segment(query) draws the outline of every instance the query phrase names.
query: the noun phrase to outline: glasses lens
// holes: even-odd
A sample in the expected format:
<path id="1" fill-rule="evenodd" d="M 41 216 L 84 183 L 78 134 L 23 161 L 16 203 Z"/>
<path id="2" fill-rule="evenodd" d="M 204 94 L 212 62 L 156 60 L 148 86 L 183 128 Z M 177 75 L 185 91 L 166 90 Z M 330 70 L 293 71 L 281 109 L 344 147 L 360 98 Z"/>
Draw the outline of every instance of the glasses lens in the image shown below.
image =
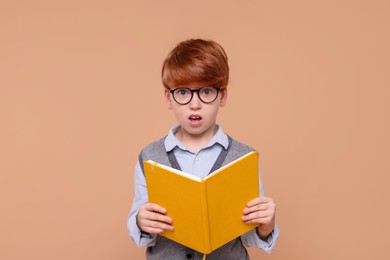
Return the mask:
<path id="1" fill-rule="evenodd" d="M 206 103 L 210 103 L 214 101 L 217 97 L 218 93 L 218 89 L 213 87 L 204 87 L 200 89 L 199 90 L 199 96 L 202 101 Z"/>
<path id="2" fill-rule="evenodd" d="M 174 89 L 173 95 L 174 99 L 180 104 L 184 104 L 189 103 L 192 97 L 192 93 L 190 89 L 184 88 L 179 88 L 175 90 Z"/>
<path id="3" fill-rule="evenodd" d="M 188 104 L 192 99 L 194 91 L 195 92 L 197 92 L 198 96 L 202 102 L 206 103 L 210 103 L 217 99 L 219 89 L 215 87 L 202 87 L 204 88 L 196 89 L 192 90 L 188 88 L 178 88 L 171 91 L 173 95 L 174 100 L 178 103 L 182 105 Z"/>

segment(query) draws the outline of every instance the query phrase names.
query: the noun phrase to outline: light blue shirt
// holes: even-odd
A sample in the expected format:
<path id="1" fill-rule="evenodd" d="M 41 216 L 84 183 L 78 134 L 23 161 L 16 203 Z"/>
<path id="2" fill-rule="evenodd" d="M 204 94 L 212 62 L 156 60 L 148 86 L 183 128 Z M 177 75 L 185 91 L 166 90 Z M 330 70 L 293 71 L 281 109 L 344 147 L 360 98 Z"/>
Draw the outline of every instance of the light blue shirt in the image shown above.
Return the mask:
<path id="1" fill-rule="evenodd" d="M 164 144 L 167 152 L 173 150 L 182 171 L 192 174 L 198 177 L 203 177 L 207 176 L 222 150 L 228 148 L 228 138 L 219 125 L 216 133 L 209 143 L 197 152 L 192 151 L 186 147 L 176 138 L 175 133 L 179 130 L 180 126 L 176 126 L 170 130 L 165 140 Z M 139 163 L 138 161 L 135 168 L 134 182 L 135 188 L 135 194 L 131 210 L 128 219 L 128 227 L 129 233 L 132 239 L 138 247 L 153 246 L 156 240 L 156 234 L 146 235 L 142 234 L 136 223 L 136 216 L 138 213 L 140 206 L 148 202 L 148 197 L 145 178 Z M 270 253 L 275 245 L 277 238 L 279 235 L 279 229 L 275 224 L 275 228 L 266 241 L 261 240 L 254 229 L 244 234 L 240 237 L 242 242 L 245 246 L 251 246 L 259 248 L 266 252 Z M 259 179 L 260 195 L 264 197 L 264 191 L 259 173 Z"/>

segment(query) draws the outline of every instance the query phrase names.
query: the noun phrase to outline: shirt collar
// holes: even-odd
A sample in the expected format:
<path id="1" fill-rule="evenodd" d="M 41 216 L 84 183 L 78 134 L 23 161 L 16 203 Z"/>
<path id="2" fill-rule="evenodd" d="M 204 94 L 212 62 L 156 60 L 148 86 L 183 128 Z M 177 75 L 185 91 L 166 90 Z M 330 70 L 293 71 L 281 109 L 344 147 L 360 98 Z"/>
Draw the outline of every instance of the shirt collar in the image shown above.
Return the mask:
<path id="1" fill-rule="evenodd" d="M 172 150 L 176 147 L 178 147 L 183 150 L 189 150 L 176 138 L 175 134 L 180 128 L 180 126 L 176 126 L 172 128 L 171 128 L 169 132 L 164 141 L 165 148 L 167 152 L 168 152 Z M 221 145 L 226 149 L 228 148 L 229 143 L 227 135 L 224 133 L 221 126 L 217 125 L 217 132 L 206 146 L 202 148 L 202 149 L 213 146 L 217 143 Z"/>

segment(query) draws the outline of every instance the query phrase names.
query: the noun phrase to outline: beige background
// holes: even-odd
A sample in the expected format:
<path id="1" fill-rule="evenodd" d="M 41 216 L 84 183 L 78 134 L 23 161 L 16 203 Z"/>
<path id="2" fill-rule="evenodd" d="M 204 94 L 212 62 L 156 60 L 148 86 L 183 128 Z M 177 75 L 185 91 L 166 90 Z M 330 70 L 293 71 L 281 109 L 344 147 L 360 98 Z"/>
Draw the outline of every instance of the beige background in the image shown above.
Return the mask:
<path id="1" fill-rule="evenodd" d="M 162 61 L 171 48 L 184 39 L 201 37 L 215 40 L 224 46 L 230 58 L 231 74 L 228 105 L 221 111 L 219 122 L 227 133 L 259 150 L 261 154 L 262 173 L 267 195 L 273 197 L 277 204 L 277 221 L 281 229 L 281 236 L 272 255 L 250 249 L 251 259 L 389 259 L 388 239 L 390 214 L 388 208 L 389 186 L 390 38 L 390 1 L 178 1 L 11 1 L 1 0 L 0 7 L 0 259 L 10 260 L 21 259 L 103 259 L 144 259 L 144 250 L 134 247 L 127 234 L 126 221 L 133 194 L 133 170 L 139 150 L 148 143 L 163 136 L 175 122 L 163 101 L 160 73 Z"/>

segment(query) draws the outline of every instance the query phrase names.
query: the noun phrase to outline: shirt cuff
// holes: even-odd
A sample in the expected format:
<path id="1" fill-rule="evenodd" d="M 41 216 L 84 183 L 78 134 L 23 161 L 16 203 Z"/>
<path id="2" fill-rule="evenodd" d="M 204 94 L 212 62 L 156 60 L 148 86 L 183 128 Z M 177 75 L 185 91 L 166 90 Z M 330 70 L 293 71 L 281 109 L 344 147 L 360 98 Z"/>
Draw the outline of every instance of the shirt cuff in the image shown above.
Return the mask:
<path id="1" fill-rule="evenodd" d="M 268 237 L 266 241 L 262 240 L 258 235 L 256 231 L 256 229 L 254 229 L 248 232 L 241 236 L 241 239 L 244 245 L 250 247 L 256 247 L 268 253 L 271 253 L 276 244 L 277 239 L 279 235 L 279 229 L 277 225 L 275 225 L 274 229 Z"/>

